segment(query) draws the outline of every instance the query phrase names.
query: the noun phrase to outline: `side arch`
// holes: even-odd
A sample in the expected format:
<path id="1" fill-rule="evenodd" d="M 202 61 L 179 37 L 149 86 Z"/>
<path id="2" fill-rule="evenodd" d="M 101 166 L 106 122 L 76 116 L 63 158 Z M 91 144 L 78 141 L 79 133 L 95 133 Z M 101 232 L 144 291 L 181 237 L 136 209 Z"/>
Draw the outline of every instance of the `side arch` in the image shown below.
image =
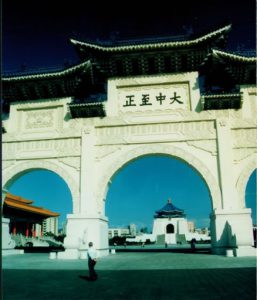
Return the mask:
<path id="1" fill-rule="evenodd" d="M 79 205 L 79 188 L 73 178 L 69 175 L 67 171 L 57 164 L 53 162 L 46 161 L 40 160 L 42 161 L 36 161 L 32 161 L 20 162 L 15 164 L 14 166 L 3 172 L 3 188 L 8 190 L 12 183 L 19 177 L 33 170 L 41 169 L 42 170 L 48 170 L 53 172 L 57 174 L 65 181 L 69 188 L 72 196 L 72 201 L 73 213 L 78 213 Z"/>
<path id="2" fill-rule="evenodd" d="M 190 153 L 180 148 L 174 146 L 166 145 L 144 145 L 133 149 L 128 150 L 122 154 L 120 156 L 116 161 L 112 161 L 110 165 L 99 179 L 101 183 L 98 185 L 99 189 L 97 195 L 97 200 L 101 201 L 105 200 L 108 190 L 113 178 L 118 171 L 125 166 L 130 162 L 138 158 L 148 155 L 165 155 L 173 157 L 182 160 L 195 169 L 207 184 L 210 193 L 212 209 L 215 208 L 222 208 L 221 196 L 221 192 L 218 183 L 205 164 L 197 158 Z M 99 206 L 101 204 L 98 202 Z"/>
<path id="3" fill-rule="evenodd" d="M 245 202 L 245 193 L 247 184 L 249 179 L 251 175 L 257 167 L 257 159 L 254 157 L 247 165 L 242 171 L 239 176 L 237 182 L 236 186 L 239 196 L 239 204 L 241 208 L 245 208 L 246 207 Z"/>

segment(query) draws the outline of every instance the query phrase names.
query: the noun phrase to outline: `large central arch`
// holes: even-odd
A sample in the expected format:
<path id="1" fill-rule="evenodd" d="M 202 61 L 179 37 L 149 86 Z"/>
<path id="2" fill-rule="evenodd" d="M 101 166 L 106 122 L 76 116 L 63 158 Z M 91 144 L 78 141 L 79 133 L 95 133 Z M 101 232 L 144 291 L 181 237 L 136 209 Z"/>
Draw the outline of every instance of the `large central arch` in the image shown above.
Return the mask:
<path id="1" fill-rule="evenodd" d="M 170 156 L 182 160 L 197 171 L 206 183 L 209 190 L 210 196 L 212 200 L 212 209 L 217 208 L 221 209 L 221 195 L 218 183 L 217 182 L 209 169 L 198 159 L 193 155 L 185 150 L 175 146 L 169 145 L 163 145 L 159 144 L 155 145 L 149 145 L 145 144 L 147 145 L 140 146 L 132 150 L 128 150 L 123 153 L 119 158 L 111 163 L 100 178 L 101 185 L 97 185 L 100 187 L 98 197 L 99 200 L 105 200 L 108 190 L 113 178 L 118 171 L 132 161 L 144 156 L 151 155 L 161 155 Z"/>

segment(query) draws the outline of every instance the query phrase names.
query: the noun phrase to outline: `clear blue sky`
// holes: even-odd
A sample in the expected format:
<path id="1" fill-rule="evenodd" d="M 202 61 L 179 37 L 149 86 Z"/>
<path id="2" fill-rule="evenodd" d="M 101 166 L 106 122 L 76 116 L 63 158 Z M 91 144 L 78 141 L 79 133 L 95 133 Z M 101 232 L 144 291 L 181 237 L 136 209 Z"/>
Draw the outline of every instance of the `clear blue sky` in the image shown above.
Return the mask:
<path id="1" fill-rule="evenodd" d="M 110 226 L 126 226 L 130 223 L 135 223 L 139 229 L 146 226 L 151 230 L 154 212 L 162 207 L 166 204 L 168 197 L 172 200 L 174 205 L 185 210 L 188 220 L 195 221 L 198 227 L 202 227 L 209 226 L 209 214 L 211 211 L 211 203 L 206 185 L 196 171 L 184 163 L 176 159 L 159 156 L 147 156 L 133 162 L 122 169 L 115 177 L 107 195 L 106 204 L 106 214 L 109 218 Z M 60 226 L 65 219 L 67 214 L 72 212 L 71 194 L 66 184 L 59 176 L 52 172 L 40 170 L 28 173 L 19 178 L 8 190 L 13 193 L 35 201 L 34 205 L 44 207 L 61 214 L 59 221 Z M 254 172 L 249 179 L 246 190 L 246 205 L 252 209 L 256 224 L 256 172 Z"/>

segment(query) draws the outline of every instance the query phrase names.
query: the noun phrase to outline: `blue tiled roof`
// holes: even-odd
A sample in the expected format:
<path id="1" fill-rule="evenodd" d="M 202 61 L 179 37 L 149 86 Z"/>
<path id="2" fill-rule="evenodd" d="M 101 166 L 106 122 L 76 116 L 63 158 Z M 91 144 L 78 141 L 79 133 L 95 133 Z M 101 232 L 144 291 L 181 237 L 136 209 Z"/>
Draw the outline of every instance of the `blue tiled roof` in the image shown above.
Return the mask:
<path id="1" fill-rule="evenodd" d="M 170 200 L 169 200 L 167 204 L 161 209 L 156 211 L 156 213 L 155 217 L 165 217 L 170 216 L 177 217 L 181 217 L 185 216 L 184 212 L 185 211 L 179 208 L 178 208 L 171 203 Z"/>
<path id="2" fill-rule="evenodd" d="M 183 212 L 184 210 L 178 208 L 171 203 L 167 203 L 163 208 L 155 212 L 175 212 L 173 211 L 179 212 Z"/>

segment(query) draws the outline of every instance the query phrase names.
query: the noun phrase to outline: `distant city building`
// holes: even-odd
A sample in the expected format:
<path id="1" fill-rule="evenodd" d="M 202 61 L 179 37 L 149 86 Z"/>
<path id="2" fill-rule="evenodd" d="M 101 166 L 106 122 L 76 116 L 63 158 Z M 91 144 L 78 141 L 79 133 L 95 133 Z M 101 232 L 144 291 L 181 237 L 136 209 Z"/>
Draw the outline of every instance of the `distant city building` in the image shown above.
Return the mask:
<path id="1" fill-rule="evenodd" d="M 135 224 L 130 224 L 129 227 L 130 235 L 132 236 L 136 236 L 137 232 L 137 228 Z"/>
<path id="2" fill-rule="evenodd" d="M 188 221 L 187 224 L 188 224 L 188 228 L 189 232 L 195 232 L 195 225 L 193 221 Z"/>
<path id="3" fill-rule="evenodd" d="M 52 217 L 45 219 L 42 224 L 43 233 L 46 234 L 44 233 L 50 232 L 56 235 L 58 235 L 58 217 Z"/>
<path id="4" fill-rule="evenodd" d="M 59 229 L 59 233 L 65 235 L 66 235 L 67 221 L 67 220 L 63 222 L 62 223 L 62 228 Z"/>
<path id="5" fill-rule="evenodd" d="M 108 235 L 109 239 L 114 237 L 116 236 L 125 237 L 123 236 L 128 236 L 130 235 L 130 231 L 129 228 L 109 228 L 108 231 Z"/>
<path id="6" fill-rule="evenodd" d="M 137 234 L 137 228 L 135 224 L 131 224 L 127 227 L 129 228 L 120 228 L 122 227 L 110 228 L 108 230 L 108 237 L 109 239 L 114 237 L 117 236 L 122 236 L 120 237 L 129 236 L 136 236 Z"/>

